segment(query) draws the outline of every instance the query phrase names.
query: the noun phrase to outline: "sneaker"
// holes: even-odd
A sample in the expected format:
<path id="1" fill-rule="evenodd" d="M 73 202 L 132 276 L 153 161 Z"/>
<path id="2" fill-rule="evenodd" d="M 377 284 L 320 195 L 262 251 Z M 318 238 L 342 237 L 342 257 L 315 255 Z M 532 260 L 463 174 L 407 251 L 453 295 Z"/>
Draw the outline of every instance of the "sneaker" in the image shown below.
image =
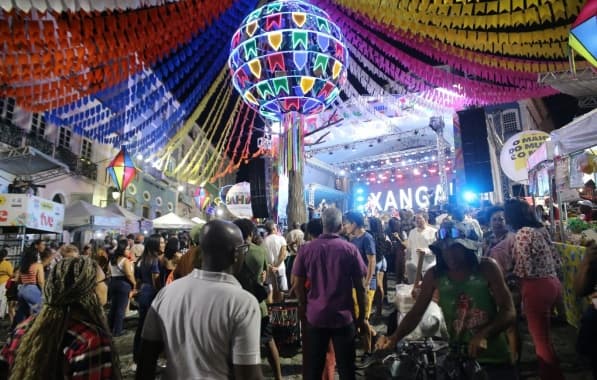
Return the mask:
<path id="1" fill-rule="evenodd" d="M 356 364 L 357 369 L 362 369 L 367 368 L 374 364 L 376 360 L 372 353 L 364 353 L 361 357 L 361 358 Z"/>

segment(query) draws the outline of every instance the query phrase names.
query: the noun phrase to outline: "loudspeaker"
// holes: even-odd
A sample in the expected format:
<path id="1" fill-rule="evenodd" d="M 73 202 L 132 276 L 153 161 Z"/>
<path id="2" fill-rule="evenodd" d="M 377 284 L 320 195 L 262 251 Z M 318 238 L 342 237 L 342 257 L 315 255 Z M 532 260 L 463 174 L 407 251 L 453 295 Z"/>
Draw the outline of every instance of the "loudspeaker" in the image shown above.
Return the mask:
<path id="1" fill-rule="evenodd" d="M 486 121 L 484 109 L 479 108 L 457 112 L 460 123 L 462 147 L 466 185 L 472 191 L 483 193 L 493 191 L 493 181 L 487 136 Z"/>
<path id="2" fill-rule="evenodd" d="M 254 218 L 269 218 L 267 195 L 266 176 L 265 159 L 261 158 L 253 159 L 249 162 L 248 167 L 251 196 L 251 205 Z"/>

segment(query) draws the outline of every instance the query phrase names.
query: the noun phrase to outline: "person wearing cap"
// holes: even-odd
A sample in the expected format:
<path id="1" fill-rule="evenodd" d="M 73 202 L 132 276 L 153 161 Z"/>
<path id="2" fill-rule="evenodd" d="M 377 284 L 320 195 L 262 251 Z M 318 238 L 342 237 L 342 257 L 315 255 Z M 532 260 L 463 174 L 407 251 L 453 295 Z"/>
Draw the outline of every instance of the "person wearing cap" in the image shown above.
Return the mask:
<path id="1" fill-rule="evenodd" d="M 512 363 L 505 334 L 506 329 L 515 321 L 514 305 L 500 269 L 494 260 L 483 257 L 479 258 L 476 253 L 479 248 L 479 242 L 466 237 L 466 225 L 452 221 L 444 221 L 438 232 L 438 240 L 429 247 L 436 256 L 436 265 L 430 268 L 423 278 L 421 290 L 411 311 L 407 314 L 394 333 L 390 337 L 381 336 L 376 343 L 376 349 L 393 349 L 399 341 L 408 335 L 420 322 L 436 290 L 439 292 L 439 301 L 448 329 L 451 343 L 464 346 L 469 356 L 476 359 L 486 372 L 489 379 L 517 379 L 516 370 Z"/>

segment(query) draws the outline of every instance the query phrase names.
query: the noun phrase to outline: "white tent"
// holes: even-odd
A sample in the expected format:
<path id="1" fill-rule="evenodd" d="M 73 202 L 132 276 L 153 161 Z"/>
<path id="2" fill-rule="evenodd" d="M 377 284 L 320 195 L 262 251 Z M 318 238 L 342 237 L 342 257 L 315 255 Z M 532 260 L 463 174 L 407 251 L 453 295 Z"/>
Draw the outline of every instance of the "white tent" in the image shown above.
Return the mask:
<path id="1" fill-rule="evenodd" d="M 592 147 L 597 145 L 597 109 L 594 110 L 575 119 L 565 126 L 559 129 L 552 131 L 550 135 L 551 139 L 555 146 L 555 155 L 562 156 Z"/>
<path id="2" fill-rule="evenodd" d="M 201 224 L 205 224 L 208 223 L 204 220 L 198 217 L 194 217 L 190 220 L 194 223 L 199 224 L 203 225 Z"/>
<path id="3" fill-rule="evenodd" d="M 153 220 L 153 229 L 191 229 L 196 224 L 187 218 L 183 218 L 171 212 L 167 214 L 157 218 Z"/>
<path id="4" fill-rule="evenodd" d="M 113 203 L 106 207 L 106 209 L 125 218 L 127 222 L 137 222 L 142 219 L 142 217 L 135 214 L 125 208 Z"/>
<path id="5" fill-rule="evenodd" d="M 87 226 L 110 228 L 121 228 L 125 223 L 125 218 L 104 208 L 98 207 L 84 201 L 80 200 L 66 207 L 64 217 L 64 228 L 75 228 Z"/>

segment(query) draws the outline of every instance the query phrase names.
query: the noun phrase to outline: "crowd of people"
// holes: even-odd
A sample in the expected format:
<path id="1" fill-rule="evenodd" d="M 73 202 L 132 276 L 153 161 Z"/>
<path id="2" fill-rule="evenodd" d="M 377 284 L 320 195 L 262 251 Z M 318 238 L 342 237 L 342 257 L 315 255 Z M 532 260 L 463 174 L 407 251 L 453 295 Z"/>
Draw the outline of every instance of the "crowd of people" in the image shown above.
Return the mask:
<path id="1" fill-rule="evenodd" d="M 80 250 L 72 244 L 47 248 L 44 241 L 36 241 L 24 253 L 17 271 L 5 258 L 7 252 L 0 250 L 0 312 L 13 318 L 10 337 L 0 352 L 0 378 L 21 379 L 54 378 L 83 379 L 119 379 L 122 371 L 113 338 L 122 334 L 128 309 L 137 308 L 138 323 L 134 338 L 133 357 L 137 379 L 155 379 L 160 356 L 167 360 L 161 378 L 261 379 L 261 356 L 264 352 L 275 378 L 282 379 L 280 356 L 268 306 L 289 298 L 296 298 L 302 327 L 303 377 L 307 379 L 333 379 L 336 370 L 341 379 L 355 379 L 357 369 L 369 366 L 376 360 L 375 350 L 391 350 L 417 326 L 432 301 L 441 308 L 451 343 L 481 364 L 489 379 L 516 378 L 521 344 L 517 321 L 525 319 L 534 345 L 541 379 L 564 379 L 550 336 L 550 325 L 553 314 L 561 316 L 561 262 L 545 227 L 525 200 L 511 199 L 501 206 L 487 207 L 478 216 L 458 206 L 429 220 L 428 213 L 402 210 L 394 216 L 369 217 L 354 211 L 343 214 L 338 208 L 329 208 L 304 225 L 295 225 L 283 235 L 274 221 L 263 224 L 264 233 L 249 219 L 209 221 L 196 236 L 165 234 L 120 236 L 103 242 L 92 241 Z M 387 272 L 393 272 L 397 283 L 412 284 L 415 304 L 393 332 L 385 336 L 374 328 L 371 318 L 381 317 L 383 303 L 388 303 Z M 597 291 L 597 245 L 590 242 L 574 287 L 582 297 Z M 578 351 L 597 363 L 593 342 L 595 338 L 595 308 L 586 311 Z M 356 358 L 357 344 L 361 345 L 362 357 Z"/>

